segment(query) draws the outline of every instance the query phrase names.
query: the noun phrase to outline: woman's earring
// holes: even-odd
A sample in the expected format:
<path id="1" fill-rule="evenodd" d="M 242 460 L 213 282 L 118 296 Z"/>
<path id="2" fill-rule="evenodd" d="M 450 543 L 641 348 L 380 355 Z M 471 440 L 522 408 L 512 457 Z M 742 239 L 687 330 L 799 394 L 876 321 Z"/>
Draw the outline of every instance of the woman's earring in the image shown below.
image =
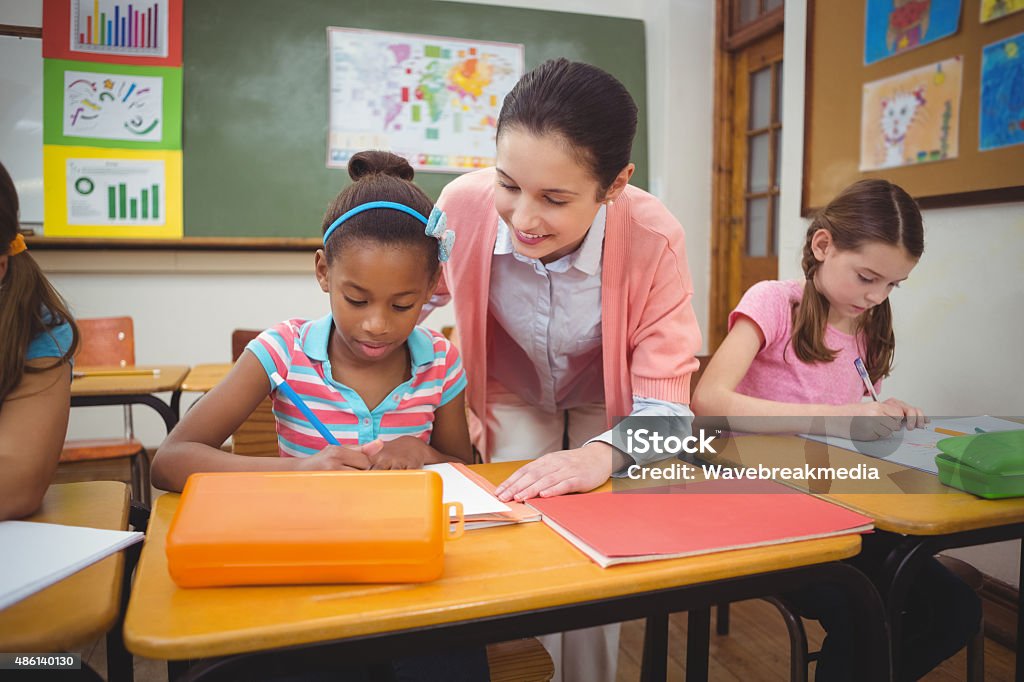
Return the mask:
<path id="1" fill-rule="evenodd" d="M 610 199 L 608 199 L 607 201 L 606 199 L 606 204 L 610 207 L 614 204 L 614 200 Z"/>

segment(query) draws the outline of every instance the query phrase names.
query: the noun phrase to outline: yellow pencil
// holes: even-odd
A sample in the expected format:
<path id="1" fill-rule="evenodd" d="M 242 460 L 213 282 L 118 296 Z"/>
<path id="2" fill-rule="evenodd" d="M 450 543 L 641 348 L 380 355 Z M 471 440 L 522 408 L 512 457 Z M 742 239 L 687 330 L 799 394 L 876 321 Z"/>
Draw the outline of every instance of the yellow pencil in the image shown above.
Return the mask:
<path id="1" fill-rule="evenodd" d="M 935 427 L 934 430 L 935 432 L 950 436 L 963 436 L 968 434 L 961 432 L 949 429 L 939 428 L 941 427 Z"/>
<path id="2" fill-rule="evenodd" d="M 127 368 L 125 369 L 93 370 L 87 370 L 79 372 L 74 372 L 73 376 L 77 378 L 88 377 L 113 376 L 126 376 L 151 375 L 155 376 L 160 374 L 160 369 L 145 369 Z"/>

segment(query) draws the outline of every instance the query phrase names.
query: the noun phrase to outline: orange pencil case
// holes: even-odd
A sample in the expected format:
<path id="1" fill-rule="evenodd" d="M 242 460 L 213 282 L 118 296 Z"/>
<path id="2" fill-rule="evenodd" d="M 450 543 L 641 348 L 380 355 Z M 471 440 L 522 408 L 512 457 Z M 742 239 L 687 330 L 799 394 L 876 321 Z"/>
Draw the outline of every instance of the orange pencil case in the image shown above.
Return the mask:
<path id="1" fill-rule="evenodd" d="M 168 532 L 166 550 L 170 575 L 180 587 L 326 583 L 380 583 L 425 582 L 439 578 L 443 571 L 445 541 L 463 535 L 463 515 L 461 503 L 442 503 L 442 479 L 435 472 L 421 471 L 380 472 L 271 472 L 194 474 L 189 477 Z"/>

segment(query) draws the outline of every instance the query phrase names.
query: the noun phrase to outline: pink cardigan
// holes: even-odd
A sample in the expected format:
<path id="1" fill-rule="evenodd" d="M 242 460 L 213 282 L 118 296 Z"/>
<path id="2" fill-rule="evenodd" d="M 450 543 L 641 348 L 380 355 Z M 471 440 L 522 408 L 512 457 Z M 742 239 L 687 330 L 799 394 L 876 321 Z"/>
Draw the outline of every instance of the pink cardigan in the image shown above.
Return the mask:
<path id="1" fill-rule="evenodd" d="M 609 429 L 616 418 L 631 414 L 633 394 L 688 405 L 690 376 L 699 366 L 695 356 L 701 346 L 701 336 L 691 304 L 693 289 L 687 265 L 683 229 L 658 199 L 638 188 L 629 186 L 608 210 L 602 261 L 602 331 L 603 369 L 607 423 Z M 468 173 L 447 185 L 436 204 L 446 212 L 448 227 L 457 234 L 451 259 L 445 264 L 439 292 L 451 292 L 462 356 L 468 378 L 467 404 L 481 419 L 486 416 L 489 326 L 488 301 L 492 255 L 496 238 L 498 216 L 494 204 L 495 172 L 493 168 Z M 487 462 L 486 429 L 477 446 Z"/>

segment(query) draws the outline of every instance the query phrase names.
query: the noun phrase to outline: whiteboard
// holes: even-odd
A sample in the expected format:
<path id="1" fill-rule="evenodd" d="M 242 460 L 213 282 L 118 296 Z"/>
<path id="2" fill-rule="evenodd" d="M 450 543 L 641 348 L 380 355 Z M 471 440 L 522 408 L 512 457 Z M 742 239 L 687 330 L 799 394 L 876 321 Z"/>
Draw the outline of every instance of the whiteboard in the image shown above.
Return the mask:
<path id="1" fill-rule="evenodd" d="M 21 223 L 30 224 L 39 231 L 43 218 L 42 139 L 42 111 L 43 81 L 42 40 L 37 38 L 21 38 L 5 35 L 0 35 L 0 97 L 0 160 L 9 171 L 15 183 L 20 201 Z"/>

